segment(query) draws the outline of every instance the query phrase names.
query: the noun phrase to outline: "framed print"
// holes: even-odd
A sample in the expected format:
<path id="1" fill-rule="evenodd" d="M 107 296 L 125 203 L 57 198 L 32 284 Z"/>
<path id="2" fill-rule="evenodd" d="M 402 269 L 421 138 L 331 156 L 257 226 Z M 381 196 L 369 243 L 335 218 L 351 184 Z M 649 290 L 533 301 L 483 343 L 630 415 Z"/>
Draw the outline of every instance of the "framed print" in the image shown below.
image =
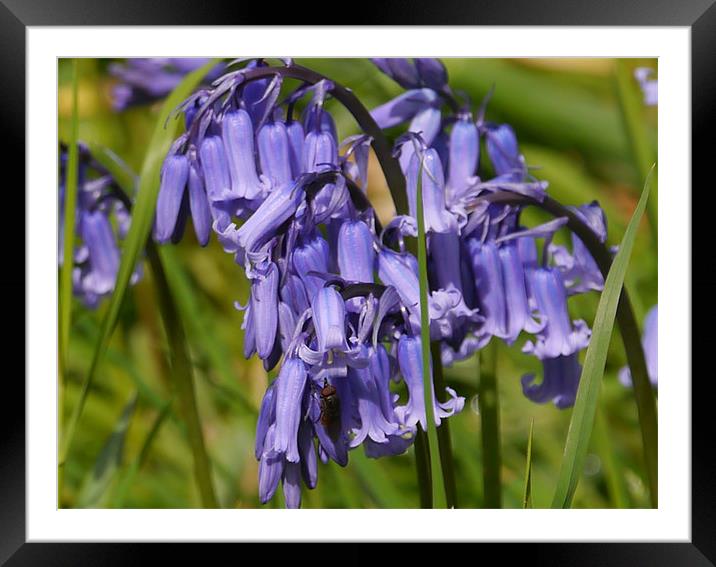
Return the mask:
<path id="1" fill-rule="evenodd" d="M 708 564 L 716 558 L 709 383 L 692 370 L 692 352 L 704 352 L 708 334 L 691 332 L 692 269 L 709 270 L 693 249 L 711 242 L 704 223 L 692 221 L 692 186 L 710 159 L 712 118 L 715 9 L 708 1 L 643 9 L 638 2 L 541 8 L 516 2 L 466 13 L 456 6 L 419 3 L 409 13 L 387 4 L 377 20 L 358 15 L 354 26 L 253 25 L 178 2 L 169 10 L 91 5 L 6 2 L 2 12 L 7 128 L 26 143 L 26 407 L 6 427 L 2 554 L 10 563 L 120 560 L 133 542 L 309 542 L 342 541 L 526 542 L 504 549 L 561 564 Z M 709 275 L 695 278 L 696 297 L 708 298 Z M 11 383 L 7 399 L 21 399 L 20 385 Z M 17 142 L 7 158 L 21 160 Z"/>

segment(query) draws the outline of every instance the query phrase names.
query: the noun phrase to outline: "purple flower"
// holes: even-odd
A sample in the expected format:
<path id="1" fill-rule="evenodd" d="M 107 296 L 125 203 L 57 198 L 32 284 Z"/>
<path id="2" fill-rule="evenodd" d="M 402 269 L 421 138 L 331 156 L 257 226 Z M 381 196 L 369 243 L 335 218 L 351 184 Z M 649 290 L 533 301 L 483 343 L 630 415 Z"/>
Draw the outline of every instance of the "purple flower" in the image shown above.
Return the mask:
<path id="1" fill-rule="evenodd" d="M 515 133 L 513 129 L 507 124 L 500 125 L 491 125 L 486 128 L 487 148 L 487 152 L 496 174 L 499 175 L 509 175 L 519 181 L 524 177 L 526 170 L 524 160 L 520 153 Z"/>
<path id="2" fill-rule="evenodd" d="M 231 179 L 231 188 L 227 192 L 223 200 L 234 199 L 240 199 L 253 200 L 259 198 L 267 189 L 268 183 L 260 179 L 256 170 L 254 143 L 254 134 L 252 122 L 249 113 L 241 109 L 227 113 L 222 119 L 222 137 L 228 159 L 228 168 Z M 271 151 L 276 151 L 277 147 L 272 147 Z"/>
<path id="3" fill-rule="evenodd" d="M 113 292 L 120 263 L 119 240 L 126 236 L 132 218 L 124 201 L 125 197 L 119 194 L 114 179 L 92 156 L 87 147 L 80 143 L 79 148 L 77 203 L 75 214 L 75 248 L 71 255 L 73 292 L 87 307 L 96 308 L 102 299 Z M 58 235 L 58 265 L 62 266 L 66 260 L 64 256 L 64 229 L 65 202 L 68 150 L 63 145 L 60 151 L 60 169 Z M 137 265 L 129 283 L 137 283 L 141 273 L 141 265 Z"/>
<path id="4" fill-rule="evenodd" d="M 346 313 L 344 301 L 338 292 L 332 287 L 324 287 L 317 291 L 314 296 L 312 302 L 313 319 L 318 346 L 318 352 L 323 354 L 333 350 L 344 352 L 348 349 L 346 338 Z"/>
<path id="5" fill-rule="evenodd" d="M 255 341 L 257 353 L 260 358 L 265 359 L 269 357 L 273 349 L 278 325 L 278 294 L 279 272 L 277 266 L 272 261 L 255 267 L 252 272 L 251 293 L 251 306 L 252 322 L 254 326 L 253 335 Z"/>
<path id="6" fill-rule="evenodd" d="M 509 242 L 499 245 L 489 241 L 483 243 L 476 239 L 468 239 L 467 244 L 470 255 L 475 282 L 475 289 L 481 314 L 485 319 L 482 332 L 504 339 L 508 344 L 512 344 L 523 329 L 535 334 L 544 327 L 535 321 L 529 306 L 523 265 L 515 241 Z"/>
<path id="7" fill-rule="evenodd" d="M 354 436 L 350 443 L 351 448 L 361 445 L 367 438 L 376 443 L 387 443 L 390 436 L 399 433 L 400 427 L 397 421 L 389 421 L 386 417 L 384 409 L 381 405 L 381 395 L 374 373 L 375 365 L 360 369 L 353 368 L 349 370 L 349 378 L 357 403 L 358 411 L 360 418 L 360 427 L 354 430 Z M 370 352 L 368 347 L 363 347 L 366 357 L 377 356 L 374 352 Z"/>
<path id="8" fill-rule="evenodd" d="M 427 423 L 424 399 L 422 353 L 421 342 L 419 338 L 402 335 L 398 344 L 398 362 L 401 373 L 408 389 L 409 398 L 407 405 L 397 407 L 395 411 L 401 423 L 407 427 L 412 427 L 419 423 L 424 431 L 427 431 Z M 432 366 L 430 372 L 430 377 L 435 425 L 439 426 L 442 419 L 460 412 L 464 406 L 464 398 L 457 396 L 453 389 L 445 387 L 451 399 L 442 403 L 437 401 L 435 397 L 434 386 L 432 382 Z"/>
<path id="9" fill-rule="evenodd" d="M 440 104 L 440 100 L 437 94 L 431 89 L 418 89 L 407 91 L 389 102 L 382 105 L 371 111 L 371 115 L 378 125 L 382 128 L 389 128 L 413 119 L 419 114 L 424 111 L 433 108 Z M 411 127 L 409 131 L 415 131 Z"/>
<path id="10" fill-rule="evenodd" d="M 642 339 L 642 343 L 645 355 L 648 375 L 651 383 L 654 387 L 658 387 L 658 306 L 654 305 L 648 312 L 645 318 Z M 624 386 L 632 386 L 632 379 L 630 370 L 628 366 L 624 366 L 619 371 L 619 380 Z"/>
<path id="11" fill-rule="evenodd" d="M 544 373 L 541 383 L 535 384 L 535 374 L 527 374 L 523 376 L 521 382 L 524 395 L 531 400 L 537 403 L 553 402 L 557 408 L 564 409 L 573 406 L 575 401 L 582 368 L 578 360 L 578 352 L 569 355 L 542 359 Z"/>
<path id="12" fill-rule="evenodd" d="M 291 183 L 293 178 L 291 163 L 289 138 L 286 126 L 283 122 L 268 122 L 262 126 L 257 135 L 258 148 L 262 173 L 267 177 L 271 187 L 274 188 Z"/>
<path id="13" fill-rule="evenodd" d="M 437 91 L 441 91 L 447 88 L 448 78 L 447 72 L 443 64 L 439 59 L 429 58 L 418 58 L 411 60 L 403 58 L 374 58 L 370 60 L 384 73 L 394 80 L 404 88 L 411 89 L 424 86 Z"/>
<path id="14" fill-rule="evenodd" d="M 324 278 L 320 275 L 328 273 L 329 255 L 329 246 L 327 241 L 318 234 L 314 234 L 302 240 L 300 245 L 295 248 L 292 255 L 293 261 L 293 268 L 305 286 L 307 298 L 311 303 L 317 291 L 323 286 Z"/>
<path id="15" fill-rule="evenodd" d="M 536 268 L 528 271 L 528 278 L 531 292 L 534 296 L 538 311 L 545 322 L 543 329 L 537 334 L 536 342 L 528 341 L 523 348 L 523 352 L 530 353 L 543 360 L 547 358 L 553 358 L 570 355 L 587 346 L 591 333 L 584 321 L 580 320 L 575 321 L 573 326 L 568 314 L 566 291 L 560 272 L 554 268 Z"/>
<path id="16" fill-rule="evenodd" d="M 604 278 L 593 257 L 579 237 L 572 233 L 571 237 L 572 243 L 572 251 L 571 255 L 563 246 L 550 244 L 549 249 L 556 265 L 562 273 L 569 294 L 582 293 L 592 290 L 601 291 L 604 285 Z M 607 236 L 606 219 L 603 212 L 598 203 L 595 201 L 590 204 L 571 208 L 593 231 L 598 237 L 601 242 L 605 242 Z"/>
<path id="17" fill-rule="evenodd" d="M 346 220 L 341 224 L 337 241 L 337 260 L 340 274 L 345 280 L 355 282 L 374 282 L 375 253 L 373 236 L 369 227 L 363 222 L 359 220 Z"/>
<path id="18" fill-rule="evenodd" d="M 479 143 L 479 134 L 477 126 L 471 121 L 467 115 L 461 115 L 453 126 L 450 136 L 449 149 L 449 170 L 446 191 L 446 199 L 449 204 L 457 202 L 465 193 L 470 186 L 478 179 L 475 177 L 479 161 L 480 148 Z"/>
<path id="19" fill-rule="evenodd" d="M 222 242 L 228 251 L 244 250 L 248 256 L 265 257 L 262 247 L 275 237 L 281 226 L 295 214 L 304 197 L 304 190 L 300 183 L 288 185 L 271 192 L 250 218 L 237 230 L 233 225 L 226 227 L 219 235 Z M 221 229 L 215 222 L 214 230 Z"/>

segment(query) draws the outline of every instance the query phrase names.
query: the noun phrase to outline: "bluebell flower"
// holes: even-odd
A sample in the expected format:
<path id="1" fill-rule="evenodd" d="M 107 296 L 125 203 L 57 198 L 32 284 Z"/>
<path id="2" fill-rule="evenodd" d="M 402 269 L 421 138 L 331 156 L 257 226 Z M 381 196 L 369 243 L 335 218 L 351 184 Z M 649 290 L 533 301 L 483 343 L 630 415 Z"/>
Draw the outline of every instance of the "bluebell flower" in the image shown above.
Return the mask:
<path id="1" fill-rule="evenodd" d="M 373 235 L 369 227 L 363 221 L 356 219 L 350 219 L 343 222 L 340 226 L 337 242 L 337 261 L 341 276 L 347 281 L 358 282 L 373 282 L 376 257 Z"/>
<path id="2" fill-rule="evenodd" d="M 482 332 L 505 340 L 508 344 L 512 344 L 523 330 L 533 333 L 543 330 L 544 324 L 536 321 L 529 305 L 526 285 L 524 268 L 515 242 L 508 242 L 498 245 L 491 241 L 481 242 L 477 239 L 468 239 L 467 244 L 471 259 L 480 313 L 484 318 L 484 326 Z"/>
<path id="3" fill-rule="evenodd" d="M 449 205 L 459 202 L 469 188 L 477 181 L 476 174 L 479 163 L 480 145 L 480 138 L 477 126 L 468 114 L 461 114 L 455 123 L 450 134 L 449 145 L 449 170 L 446 191 L 446 200 Z"/>
<path id="4" fill-rule="evenodd" d="M 644 328 L 642 336 L 642 344 L 645 355 L 647 367 L 647 372 L 652 386 L 658 387 L 658 307 L 656 304 L 648 311 L 644 321 Z M 632 379 L 630 370 L 628 366 L 624 366 L 619 371 L 619 380 L 624 386 L 632 386 Z"/>
<path id="5" fill-rule="evenodd" d="M 537 305 L 537 310 L 545 322 L 544 327 L 537 334 L 535 341 L 528 341 L 523 348 L 523 352 L 533 354 L 542 360 L 562 356 L 567 356 L 587 347 L 591 333 L 585 322 L 581 320 L 571 321 L 567 308 L 567 298 L 564 283 L 560 273 L 556 268 L 542 267 L 529 270 L 527 276 L 530 283 L 530 288 Z"/>
<path id="6" fill-rule="evenodd" d="M 78 184 L 77 189 L 77 208 L 75 214 L 75 248 L 71 259 L 72 267 L 73 294 L 89 308 L 96 308 L 102 299 L 113 293 L 120 262 L 119 241 L 126 236 L 131 220 L 131 216 L 113 178 L 92 156 L 85 144 L 79 144 Z M 64 220 L 68 149 L 63 146 L 60 152 L 60 169 L 58 235 L 58 265 L 64 265 Z M 135 284 L 141 276 L 141 266 L 136 266 L 129 283 Z"/>
<path id="7" fill-rule="evenodd" d="M 534 374 L 527 374 L 523 376 L 521 382 L 524 395 L 531 400 L 540 404 L 551 402 L 559 409 L 563 409 L 573 406 L 576 398 L 582 368 L 578 360 L 578 352 L 568 355 L 542 359 L 543 369 L 543 377 L 541 383 L 535 383 L 536 378 Z"/>
<path id="8" fill-rule="evenodd" d="M 517 180 L 521 180 L 526 173 L 526 167 L 524 159 L 520 153 L 516 136 L 514 130 L 507 124 L 489 125 L 486 127 L 487 149 L 487 153 L 497 176 L 507 175 Z"/>
<path id="9" fill-rule="evenodd" d="M 427 431 L 427 423 L 423 384 L 423 372 L 421 340 L 417 337 L 402 335 L 398 343 L 398 362 L 400 370 L 408 389 L 408 403 L 404 406 L 400 406 L 395 409 L 396 414 L 401 424 L 407 427 L 413 427 L 420 422 L 423 431 Z M 439 426 L 443 419 L 461 411 L 464 406 L 464 398 L 458 396 L 453 389 L 446 387 L 446 391 L 451 398 L 445 402 L 438 402 L 435 395 L 431 366 L 429 370 L 429 378 L 431 387 L 435 425 Z"/>
<path id="10" fill-rule="evenodd" d="M 413 89 L 423 86 L 438 91 L 442 91 L 448 87 L 448 75 L 444 65 L 439 59 L 429 58 L 417 58 L 412 60 L 404 58 L 374 58 L 370 59 L 380 70 L 406 89 Z"/>
<path id="11" fill-rule="evenodd" d="M 550 244 L 549 249 L 555 264 L 562 273 L 569 294 L 582 293 L 592 290 L 601 291 L 604 285 L 604 278 L 597 264 L 584 244 L 573 232 L 571 236 L 572 244 L 572 250 L 570 254 L 564 246 Z M 607 235 L 606 219 L 603 212 L 598 203 L 595 201 L 589 204 L 578 207 L 570 207 L 593 231 L 601 242 L 605 243 Z"/>
<path id="12" fill-rule="evenodd" d="M 251 296 L 244 310 L 244 355 L 258 354 L 267 370 L 281 363 L 278 378 L 268 387 L 259 414 L 255 451 L 259 464 L 259 497 L 268 502 L 281 482 L 288 507 L 300 506 L 301 486 L 316 487 L 318 459 L 346 466 L 350 451 L 362 447 L 371 459 L 403 453 L 413 444 L 418 424 L 426 426 L 420 329 L 420 289 L 416 256 L 407 251 L 405 237 L 417 237 L 417 187 L 420 174 L 428 253 L 430 338 L 439 342 L 444 365 L 465 358 L 495 338 L 511 344 L 523 333 L 531 335 L 522 350 L 540 358 L 546 375 L 539 385 L 529 376 L 522 380 L 526 397 L 566 408 L 573 403 L 579 376 L 578 352 L 588 344 L 589 330 L 584 322 L 570 320 L 566 296 L 601 287 L 603 280 L 582 242 L 574 238 L 570 250 L 552 244 L 552 236 L 567 220 L 562 218 L 527 230 L 519 224 L 522 207 L 494 202 L 493 193 L 510 192 L 543 201 L 548 185 L 531 175 L 511 126 L 484 122 L 485 102 L 474 119 L 468 101 L 461 105 L 450 90 L 444 65 L 433 59 L 376 59 L 376 65 L 408 90 L 370 113 L 381 129 L 404 125 L 408 132 L 396 139 L 394 153 L 405 176 L 409 214 L 393 218 L 378 234 L 376 213 L 364 203 L 371 138 L 362 132 L 340 142 L 336 125 L 326 106 L 335 86 L 329 81 L 301 85 L 280 102 L 281 77 L 250 78 L 250 70 L 267 64 L 255 59 L 191 96 L 181 107 L 187 129 L 173 145 L 165 164 L 157 212 L 157 233 L 162 241 L 177 241 L 190 214 L 200 242 L 205 243 L 210 229 L 250 280 Z M 448 387 L 448 401 L 439 403 L 432 388 L 436 423 L 462 410 L 465 400 Z M 595 203 L 573 210 L 605 241 L 607 224 Z M 392 382 L 405 384 L 407 401 L 391 390 Z M 311 96 L 299 119 L 294 116 L 300 98 Z M 480 164 L 480 148 L 484 142 L 488 164 Z M 535 238 L 546 240 L 539 256 Z"/>
<path id="13" fill-rule="evenodd" d="M 253 124 L 249 113 L 241 108 L 227 114 L 222 119 L 222 137 L 226 150 L 231 180 L 231 186 L 226 195 L 225 199 L 240 199 L 253 200 L 258 198 L 263 193 L 268 190 L 268 180 L 259 178 L 256 168 Z"/>

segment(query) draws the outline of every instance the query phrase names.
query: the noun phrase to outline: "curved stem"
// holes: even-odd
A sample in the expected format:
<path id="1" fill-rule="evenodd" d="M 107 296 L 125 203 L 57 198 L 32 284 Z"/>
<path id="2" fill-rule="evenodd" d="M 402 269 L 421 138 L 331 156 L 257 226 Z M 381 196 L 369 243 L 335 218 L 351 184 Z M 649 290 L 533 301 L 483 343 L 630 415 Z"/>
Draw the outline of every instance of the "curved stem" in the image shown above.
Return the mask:
<path id="1" fill-rule="evenodd" d="M 658 431 L 656 405 L 655 399 L 649 379 L 639 328 L 627 290 L 623 288 L 619 300 L 616 317 L 620 330 L 634 386 L 634 391 L 642 437 L 647 476 L 652 504 L 655 508 L 658 504 Z M 596 234 L 572 211 L 547 195 L 541 202 L 529 197 L 506 192 L 499 192 L 487 197 L 491 202 L 510 205 L 529 205 L 538 207 L 557 217 L 568 217 L 567 227 L 580 238 L 591 254 L 605 279 L 611 267 L 612 256 L 606 245 L 600 241 Z"/>
<path id="2" fill-rule="evenodd" d="M 458 508 L 455 474 L 454 470 L 452 446 L 448 419 L 443 419 L 440 426 L 437 429 L 438 445 L 448 508 Z M 434 385 L 437 399 L 442 402 L 445 390 L 445 386 L 440 346 L 438 340 L 431 342 L 431 354 L 433 367 Z"/>
<path id="3" fill-rule="evenodd" d="M 393 158 L 391 145 L 380 128 L 365 107 L 351 90 L 315 71 L 298 65 L 292 65 L 284 67 L 258 67 L 246 70 L 242 73 L 244 82 L 277 75 L 296 79 L 311 84 L 315 84 L 323 80 L 330 81 L 333 85 L 331 95 L 342 104 L 353 116 L 365 134 L 369 135 L 372 139 L 371 145 L 375 152 L 383 172 L 398 214 L 407 214 L 408 208 L 407 197 L 405 189 L 405 179 L 397 159 Z"/>

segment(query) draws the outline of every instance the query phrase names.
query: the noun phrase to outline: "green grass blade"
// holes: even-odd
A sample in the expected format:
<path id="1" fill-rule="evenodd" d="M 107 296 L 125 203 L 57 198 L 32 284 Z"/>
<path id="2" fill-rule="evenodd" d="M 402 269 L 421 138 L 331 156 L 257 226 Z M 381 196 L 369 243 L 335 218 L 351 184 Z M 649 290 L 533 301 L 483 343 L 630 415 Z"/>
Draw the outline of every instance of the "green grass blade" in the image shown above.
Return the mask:
<path id="1" fill-rule="evenodd" d="M 438 439 L 434 414 L 432 388 L 430 340 L 430 321 L 428 307 L 427 247 L 423 210 L 422 191 L 422 177 L 423 167 L 421 163 L 418 174 L 416 204 L 417 202 L 418 246 L 418 258 L 420 293 L 421 332 L 424 396 L 427 426 L 427 449 L 430 456 L 430 465 L 432 484 L 433 508 L 447 508 L 446 490 L 438 447 Z"/>
<path id="2" fill-rule="evenodd" d="M 532 449 L 533 437 L 534 419 L 532 419 L 530 423 L 530 427 L 528 441 L 526 459 L 526 465 L 524 487 L 523 491 L 522 508 L 527 509 L 533 507 L 532 498 Z"/>
<path id="3" fill-rule="evenodd" d="M 105 443 L 97 459 L 93 468 L 83 482 L 77 501 L 77 507 L 82 508 L 96 508 L 103 507 L 109 489 L 121 464 L 123 455 L 126 436 L 136 405 L 137 397 L 136 392 L 125 406 L 111 434 Z"/>
<path id="4" fill-rule="evenodd" d="M 99 144 L 90 142 L 88 144 L 90 152 L 95 160 L 108 170 L 114 179 L 130 199 L 133 197 L 136 190 L 138 179 L 136 173 L 115 153 L 111 149 Z"/>
<path id="5" fill-rule="evenodd" d="M 180 405 L 182 417 L 187 427 L 187 434 L 193 457 L 195 478 L 204 508 L 218 508 L 213 483 L 209 459 L 204 440 L 194 387 L 193 371 L 182 320 L 179 316 L 172 290 L 170 288 L 158 253 L 153 243 L 149 242 L 147 248 L 148 256 L 156 284 L 157 298 L 168 341 L 170 362 L 172 377 Z"/>
<path id="6" fill-rule="evenodd" d="M 494 341 L 480 352 L 479 379 L 478 404 L 480 415 L 482 439 L 484 508 L 502 508 L 501 470 L 502 464 L 502 455 L 500 437 L 500 424 L 499 399 L 497 383 L 497 343 Z"/>
<path id="7" fill-rule="evenodd" d="M 63 263 L 60 273 L 59 298 L 59 319 L 60 323 L 59 338 L 59 358 L 62 377 L 64 381 L 67 362 L 69 338 L 71 322 L 72 292 L 72 280 L 75 234 L 75 226 L 78 184 L 78 132 L 79 128 L 78 109 L 78 59 L 73 59 L 72 64 L 72 109 L 70 135 L 68 142 L 68 159 L 66 167 L 64 216 L 63 251 Z"/>
<path id="8" fill-rule="evenodd" d="M 80 397 L 73 410 L 60 446 L 60 467 L 64 464 L 80 417 L 95 374 L 108 345 L 118 319 L 119 311 L 130 281 L 131 276 L 149 237 L 153 221 L 159 187 L 159 174 L 164 157 L 176 135 L 178 121 L 166 123 L 170 115 L 174 110 L 194 89 L 205 75 L 217 62 L 213 61 L 186 76 L 165 101 L 159 114 L 145 158 L 140 177 L 137 199 L 132 211 L 132 222 L 123 250 L 114 291 L 110 299 L 88 373 L 82 385 Z"/>
<path id="9" fill-rule="evenodd" d="M 123 476 L 122 476 L 112 497 L 110 507 L 115 508 L 122 508 L 129 489 L 146 459 L 152 444 L 166 419 L 171 413 L 172 402 L 170 401 L 165 403 L 163 408 L 158 413 L 142 445 L 140 452 Z"/>
<path id="10" fill-rule="evenodd" d="M 647 178 L 641 197 L 633 214 L 605 282 L 595 317 L 591 339 L 586 354 L 575 403 L 572 414 L 556 489 L 552 504 L 552 508 L 569 508 L 582 472 L 594 421 L 602 378 L 615 319 L 616 312 L 638 227 L 644 212 L 650 191 L 650 179 Z"/>

